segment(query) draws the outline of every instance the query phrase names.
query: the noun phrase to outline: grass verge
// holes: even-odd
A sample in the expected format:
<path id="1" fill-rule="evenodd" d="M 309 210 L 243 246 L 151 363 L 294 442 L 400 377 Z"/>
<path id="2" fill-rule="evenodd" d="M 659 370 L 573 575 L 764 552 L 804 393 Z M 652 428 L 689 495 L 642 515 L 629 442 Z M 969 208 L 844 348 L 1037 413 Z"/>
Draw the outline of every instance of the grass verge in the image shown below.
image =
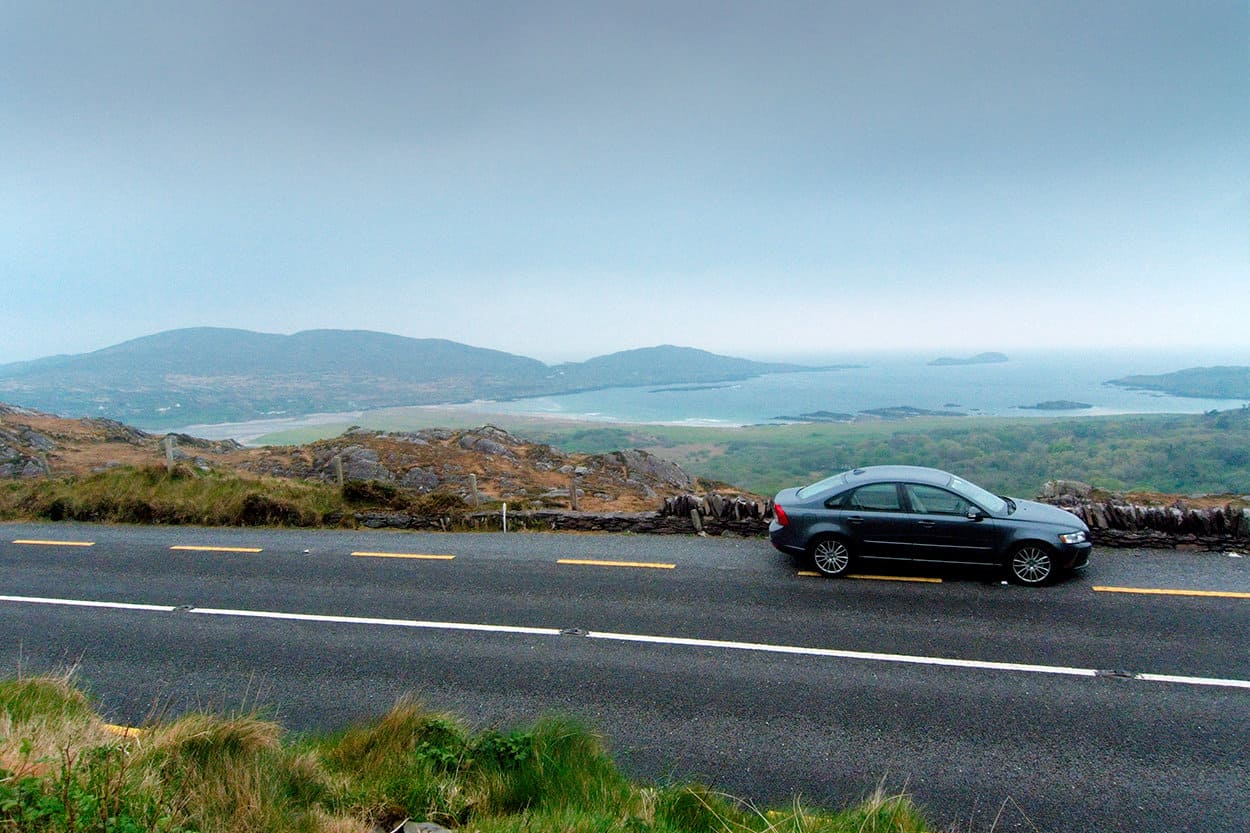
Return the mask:
<path id="1" fill-rule="evenodd" d="M 298 831 L 305 833 L 369 833 L 377 829 L 392 830 L 406 818 L 482 833 L 849 833 L 918 833 L 927 829 L 922 815 L 906 796 L 877 795 L 837 813 L 810 809 L 797 802 L 765 811 L 697 784 L 650 786 L 632 782 L 622 774 L 595 733 L 567 719 L 550 718 L 516 731 L 471 731 L 455 716 L 430 710 L 408 697 L 379 719 L 330 735 L 287 737 L 281 727 L 254 714 L 224 716 L 197 713 L 122 736 L 110 731 L 68 675 L 0 680 L 0 831 L 219 833 Z"/>
<path id="2" fill-rule="evenodd" d="M 244 477 L 221 471 L 200 471 L 180 464 L 169 471 L 163 466 L 134 467 L 124 466 L 84 476 L 0 481 L 0 520 L 36 520 L 220 526 L 271 526 L 302 527 L 335 526 L 351 522 L 352 513 L 366 509 L 405 510 L 418 515 L 444 516 L 458 521 L 469 509 L 458 496 L 441 492 L 418 494 L 383 483 L 348 481 L 343 489 L 327 484 L 267 477 Z"/>

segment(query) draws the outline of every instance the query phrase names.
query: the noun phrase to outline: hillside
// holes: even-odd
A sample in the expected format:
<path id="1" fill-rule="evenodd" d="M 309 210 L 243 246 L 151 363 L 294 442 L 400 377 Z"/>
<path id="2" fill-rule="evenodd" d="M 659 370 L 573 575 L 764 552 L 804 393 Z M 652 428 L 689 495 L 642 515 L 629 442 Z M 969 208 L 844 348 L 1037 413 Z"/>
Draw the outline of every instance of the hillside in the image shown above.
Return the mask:
<path id="1" fill-rule="evenodd" d="M 1250 367 L 1242 366 L 1192 367 L 1167 374 L 1151 375 L 1133 375 L 1110 381 L 1106 384 L 1134 389 L 1159 391 L 1177 396 L 1197 398 L 1232 399 L 1250 399 Z"/>
<path id="2" fill-rule="evenodd" d="M 90 353 L 0 365 L 0 400 L 66 416 L 111 418 L 147 428 L 247 420 L 267 417 L 558 394 L 603 387 L 739 380 L 760 374 L 812 369 L 796 365 L 761 363 L 683 347 L 665 346 L 633 350 L 551 367 L 534 359 L 439 339 L 417 339 L 368 331 L 312 330 L 288 336 L 218 328 L 190 328 L 154 334 Z"/>
<path id="3" fill-rule="evenodd" d="M 201 474 L 259 479 L 265 477 L 336 484 L 341 470 L 344 480 L 378 484 L 378 495 L 400 491 L 413 495 L 443 494 L 471 500 L 474 485 L 482 501 L 508 501 L 515 508 L 568 507 L 571 479 L 577 475 L 580 508 L 590 511 L 645 511 L 657 509 L 665 498 L 696 490 L 697 482 L 678 466 L 636 449 L 597 454 L 567 454 L 545 445 L 524 441 L 500 429 L 488 426 L 467 430 L 429 429 L 412 432 L 350 430 L 341 436 L 304 445 L 245 448 L 232 441 L 210 441 L 173 434 L 175 461 Z M 91 475 L 122 467 L 162 467 L 166 461 L 164 438 L 111 420 L 63 418 L 0 403 L 0 479 Z"/>

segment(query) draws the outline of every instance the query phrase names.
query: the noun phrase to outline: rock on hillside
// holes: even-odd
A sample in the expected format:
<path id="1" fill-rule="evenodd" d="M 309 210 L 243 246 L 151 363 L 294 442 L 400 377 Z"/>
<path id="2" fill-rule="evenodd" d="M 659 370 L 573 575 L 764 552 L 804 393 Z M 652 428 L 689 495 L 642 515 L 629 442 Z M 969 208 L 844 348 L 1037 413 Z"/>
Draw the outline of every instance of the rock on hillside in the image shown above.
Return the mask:
<path id="1" fill-rule="evenodd" d="M 246 477 L 269 476 L 337 483 L 341 470 L 344 481 L 374 481 L 418 493 L 443 492 L 470 498 L 475 485 L 480 499 L 507 501 L 518 509 L 570 506 L 570 491 L 576 481 L 579 508 L 589 511 L 647 511 L 657 509 L 665 498 L 694 491 L 699 485 L 680 467 L 638 449 L 599 454 L 566 454 L 547 445 L 530 443 L 492 425 L 470 430 L 429 429 L 406 434 L 352 429 L 339 437 L 299 446 L 243 447 L 233 441 L 212 441 L 174 434 L 175 458 L 203 470 L 231 471 Z M 0 479 L 89 473 L 120 465 L 143 466 L 165 463 L 164 435 L 153 435 L 113 420 L 63 418 L 0 403 Z"/>
<path id="2" fill-rule="evenodd" d="M 246 471 L 273 476 L 334 482 L 341 466 L 344 479 L 384 482 L 419 492 L 449 491 L 469 498 L 475 485 L 480 497 L 534 507 L 569 506 L 572 483 L 576 480 L 580 507 L 588 510 L 609 509 L 621 511 L 657 508 L 661 498 L 693 490 L 696 482 L 678 466 L 637 449 L 603 454 L 567 454 L 546 445 L 527 442 L 491 425 L 471 430 L 430 429 L 398 433 L 352 429 L 340 437 L 295 447 L 271 447 L 253 450 L 253 456 L 238 465 Z"/>
<path id="3" fill-rule="evenodd" d="M 164 461 L 163 436 L 152 435 L 116 421 L 104 419 L 67 419 L 24 408 L 0 403 L 0 478 L 33 477 L 54 474 L 86 473 L 118 465 L 145 465 Z M 173 435 L 175 440 L 175 459 L 207 468 L 241 449 L 240 445 L 232 441 L 209 441 L 183 435 Z"/>

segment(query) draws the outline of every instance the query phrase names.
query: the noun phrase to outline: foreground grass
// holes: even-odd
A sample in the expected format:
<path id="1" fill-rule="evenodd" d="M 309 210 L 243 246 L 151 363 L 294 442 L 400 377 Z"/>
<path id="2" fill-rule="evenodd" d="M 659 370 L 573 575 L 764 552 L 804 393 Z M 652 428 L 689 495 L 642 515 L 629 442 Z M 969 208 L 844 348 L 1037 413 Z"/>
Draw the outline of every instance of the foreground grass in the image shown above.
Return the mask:
<path id="1" fill-rule="evenodd" d="M 618 769 L 595 734 L 568 720 L 548 719 L 522 730 L 470 732 L 456 717 L 427 710 L 415 700 L 403 699 L 383 718 L 330 735 L 288 738 L 278 725 L 253 715 L 194 714 L 125 735 L 110 730 L 67 676 L 0 680 L 0 831 L 219 833 L 298 831 L 305 833 L 369 833 L 378 827 L 389 831 L 407 818 L 483 833 L 824 833 L 919 833 L 927 828 L 921 815 L 905 796 L 878 796 L 836 813 L 807 809 L 797 801 L 776 810 L 760 810 L 699 785 L 643 786 L 628 780 Z"/>
<path id="2" fill-rule="evenodd" d="M 444 493 L 417 494 L 383 483 L 350 480 L 343 489 L 323 483 L 266 477 L 242 477 L 222 470 L 205 472 L 178 465 L 171 472 L 163 466 L 119 467 L 85 476 L 0 481 L 0 520 L 38 520 L 222 526 L 262 526 L 317 527 L 350 523 L 351 513 L 363 509 L 398 509 L 421 515 L 446 516 L 453 521 L 461 519 L 468 508 L 458 497 Z"/>
<path id="3" fill-rule="evenodd" d="M 318 526 L 326 516 L 348 508 L 338 490 L 319 484 L 276 479 L 247 479 L 228 474 L 199 472 L 180 466 L 169 472 L 161 465 L 141 468 L 120 467 L 82 477 L 42 478 L 6 482 L 0 485 L 0 518 L 214 525 L 261 525 Z"/>

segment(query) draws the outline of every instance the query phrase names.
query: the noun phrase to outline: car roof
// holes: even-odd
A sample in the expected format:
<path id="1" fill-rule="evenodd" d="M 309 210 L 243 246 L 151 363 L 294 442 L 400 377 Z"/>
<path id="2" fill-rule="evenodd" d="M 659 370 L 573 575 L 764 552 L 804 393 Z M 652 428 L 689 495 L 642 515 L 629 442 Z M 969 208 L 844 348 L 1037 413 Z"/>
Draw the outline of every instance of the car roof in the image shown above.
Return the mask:
<path id="1" fill-rule="evenodd" d="M 858 468 L 845 473 L 847 484 L 855 484 L 888 481 L 899 481 L 943 486 L 949 484 L 954 476 L 944 471 L 926 467 L 899 465 L 884 465 Z"/>

